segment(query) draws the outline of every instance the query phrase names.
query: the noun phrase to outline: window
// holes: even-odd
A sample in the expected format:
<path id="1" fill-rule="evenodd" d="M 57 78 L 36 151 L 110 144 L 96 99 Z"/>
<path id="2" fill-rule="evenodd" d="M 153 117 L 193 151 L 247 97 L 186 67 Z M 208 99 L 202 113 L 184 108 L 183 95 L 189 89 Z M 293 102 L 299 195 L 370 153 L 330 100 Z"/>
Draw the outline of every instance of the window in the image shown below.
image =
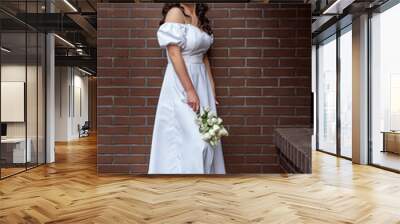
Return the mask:
<path id="1" fill-rule="evenodd" d="M 373 15 L 371 19 L 371 76 L 370 119 L 371 123 L 370 128 L 370 137 L 372 142 L 371 153 L 371 161 L 373 164 L 397 170 L 400 170 L 400 75 L 400 65 L 399 61 L 400 43 L 400 31 L 397 24 L 400 20 L 400 4 L 399 4 L 381 13 Z"/>
<path id="2" fill-rule="evenodd" d="M 337 77 L 336 66 L 336 36 L 332 36 L 332 37 L 320 44 L 317 51 L 318 76 L 317 91 L 318 120 L 317 145 L 317 149 L 332 153 L 336 153 L 336 139 L 337 127 L 336 118 L 337 120 L 336 113 Z"/>
<path id="3" fill-rule="evenodd" d="M 340 104 L 340 154 L 345 157 L 352 158 L 352 38 L 351 25 L 343 30 L 340 39 Z"/>
<path id="4" fill-rule="evenodd" d="M 317 113 L 318 117 L 317 126 L 317 149 L 326 152 L 347 158 L 352 158 L 352 26 L 349 25 L 318 45 L 317 54 Z"/>

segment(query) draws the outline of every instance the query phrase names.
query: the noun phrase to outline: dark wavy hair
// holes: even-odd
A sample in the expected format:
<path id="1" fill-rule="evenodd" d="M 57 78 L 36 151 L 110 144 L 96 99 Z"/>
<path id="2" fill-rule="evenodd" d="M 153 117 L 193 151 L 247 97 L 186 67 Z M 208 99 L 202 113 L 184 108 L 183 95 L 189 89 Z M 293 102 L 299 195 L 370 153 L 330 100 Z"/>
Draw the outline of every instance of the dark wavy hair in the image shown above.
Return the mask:
<path id="1" fill-rule="evenodd" d="M 211 28 L 209 19 L 205 16 L 209 8 L 207 4 L 203 3 L 197 3 L 196 6 L 196 16 L 198 17 L 199 23 L 198 25 L 200 29 L 209 34 L 209 35 L 213 34 L 213 32 Z M 181 3 L 166 3 L 163 8 L 162 11 L 162 18 L 159 24 L 161 25 L 165 23 L 165 19 L 170 9 L 176 7 L 181 9 L 184 14 L 184 11 L 180 4 Z"/>

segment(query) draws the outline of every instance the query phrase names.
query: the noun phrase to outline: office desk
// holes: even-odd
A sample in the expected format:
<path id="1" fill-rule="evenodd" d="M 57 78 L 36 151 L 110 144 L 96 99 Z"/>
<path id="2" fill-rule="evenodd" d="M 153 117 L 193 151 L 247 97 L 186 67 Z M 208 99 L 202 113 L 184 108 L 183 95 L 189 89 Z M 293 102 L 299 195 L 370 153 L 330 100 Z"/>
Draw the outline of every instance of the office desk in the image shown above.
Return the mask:
<path id="1" fill-rule="evenodd" d="M 31 151 L 32 140 L 28 138 L 25 142 L 25 138 L 8 138 L 4 139 L 1 139 L 1 144 L 2 156 L 4 159 L 3 155 L 5 154 L 12 153 L 12 161 L 11 158 L 5 158 L 8 163 L 22 163 L 31 162 L 31 160 L 32 156 Z M 26 142 L 28 143 L 25 152 L 25 148 Z"/>
<path id="2" fill-rule="evenodd" d="M 390 131 L 386 132 L 382 132 L 383 134 L 383 151 L 381 152 L 390 152 L 398 154 L 400 154 L 400 132 L 393 132 Z"/>

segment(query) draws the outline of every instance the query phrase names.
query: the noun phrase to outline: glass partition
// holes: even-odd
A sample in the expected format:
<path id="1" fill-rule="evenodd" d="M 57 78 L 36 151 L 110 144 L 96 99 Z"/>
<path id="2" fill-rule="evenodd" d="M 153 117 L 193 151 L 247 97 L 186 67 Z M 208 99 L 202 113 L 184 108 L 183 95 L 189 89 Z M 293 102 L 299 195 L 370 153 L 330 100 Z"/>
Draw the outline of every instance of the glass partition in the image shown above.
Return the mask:
<path id="1" fill-rule="evenodd" d="M 25 102 L 26 97 L 27 53 L 27 38 L 25 29 L 20 25 L 21 30 L 16 30 L 7 32 L 5 29 L 1 29 L 1 90 L 1 106 L 0 104 L 1 116 L 2 134 L 0 147 L 1 153 L 1 177 L 5 177 L 26 170 L 26 163 L 30 162 L 31 156 L 29 148 L 29 142 L 27 145 L 26 136 L 27 132 Z"/>
<path id="2" fill-rule="evenodd" d="M 317 84 L 318 92 L 317 100 L 318 112 L 318 118 L 317 149 L 336 154 L 336 136 L 337 131 L 336 114 L 336 97 L 337 89 L 336 85 L 337 81 L 336 62 L 336 36 L 333 36 L 322 43 L 321 42 L 317 50 L 318 78 Z"/>
<path id="3" fill-rule="evenodd" d="M 4 178 L 11 175 L 21 172 L 45 162 L 45 61 L 46 57 L 45 46 L 46 43 L 45 34 L 17 19 L 23 12 L 36 13 L 43 10 L 43 1 L 1 1 L 0 7 L 5 7 L 7 12 L 0 10 L 0 43 L 1 51 L 0 64 L 1 68 L 0 79 L 1 100 L 0 109 L 1 133 L 0 156 L 0 178 Z"/>
<path id="4" fill-rule="evenodd" d="M 396 170 L 400 170 L 400 65 L 399 61 L 400 43 L 400 31 L 397 27 L 400 20 L 400 4 L 399 4 L 381 13 L 375 14 L 371 19 L 371 69 L 371 103 L 370 119 L 371 123 L 370 127 L 371 147 L 371 162 L 376 165 Z"/>
<path id="5" fill-rule="evenodd" d="M 339 39 L 340 43 L 340 94 L 340 155 L 349 158 L 353 157 L 352 156 L 352 38 L 351 25 L 341 32 L 341 35 Z"/>

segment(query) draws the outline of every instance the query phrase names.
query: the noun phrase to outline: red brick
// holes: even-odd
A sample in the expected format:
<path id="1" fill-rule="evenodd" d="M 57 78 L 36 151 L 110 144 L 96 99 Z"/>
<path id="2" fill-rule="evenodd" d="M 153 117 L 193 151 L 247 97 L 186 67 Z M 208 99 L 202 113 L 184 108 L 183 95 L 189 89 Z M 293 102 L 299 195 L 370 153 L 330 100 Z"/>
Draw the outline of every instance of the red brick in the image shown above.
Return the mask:
<path id="1" fill-rule="evenodd" d="M 246 77 L 258 77 L 262 76 L 262 70 L 259 68 L 230 68 L 230 74 L 231 76 Z"/>
<path id="2" fill-rule="evenodd" d="M 150 88 L 144 87 L 142 88 L 135 88 L 131 91 L 131 95 L 134 96 L 159 96 L 160 92 L 160 88 Z"/>
<path id="3" fill-rule="evenodd" d="M 129 30 L 123 30 L 125 29 L 120 30 L 116 30 L 106 29 L 108 30 L 99 29 L 97 33 L 99 39 L 100 38 L 125 38 L 129 37 L 130 33 Z"/>
<path id="4" fill-rule="evenodd" d="M 214 79 L 217 86 L 221 87 L 224 86 L 230 87 L 235 86 L 235 87 L 240 86 L 244 86 L 245 84 L 245 80 L 241 78 L 228 78 L 224 77 L 226 78 L 216 78 Z"/>
<path id="5" fill-rule="evenodd" d="M 277 59 L 269 59 L 264 58 L 260 59 L 248 59 L 247 62 L 247 66 L 254 67 L 277 67 L 279 64 L 279 60 Z"/>
<path id="6" fill-rule="evenodd" d="M 278 105 L 278 98 L 274 97 L 256 97 L 252 98 L 248 97 L 246 99 L 246 104 L 249 105 L 257 105 L 270 106 L 274 106 Z"/>
<path id="7" fill-rule="evenodd" d="M 311 121 L 309 117 L 299 117 L 295 116 L 297 117 L 280 117 L 279 120 L 279 124 L 282 125 L 300 126 L 309 125 Z"/>
<path id="8" fill-rule="evenodd" d="M 131 59 L 115 58 L 113 62 L 113 67 L 121 68 L 128 67 L 144 67 L 145 65 L 145 60 L 143 59 Z"/>
<path id="9" fill-rule="evenodd" d="M 261 86 L 259 87 L 268 86 L 277 86 L 278 84 L 278 80 L 274 78 L 264 78 L 260 79 L 247 79 L 246 81 L 246 85 L 249 86 Z"/>
<path id="10" fill-rule="evenodd" d="M 262 38 L 262 35 L 263 33 L 261 29 L 231 29 L 230 32 L 231 32 L 230 36 L 233 37 L 241 37 L 239 38 L 250 37 L 254 38 L 257 37 Z"/>
<path id="11" fill-rule="evenodd" d="M 128 146 L 98 146 L 97 148 L 97 152 L 100 154 L 126 154 L 131 152 L 130 147 Z"/>
<path id="12" fill-rule="evenodd" d="M 107 135 L 120 135 L 129 134 L 129 128 L 127 127 L 105 127 L 107 128 L 103 128 L 102 133 L 102 134 Z"/>
<path id="13" fill-rule="evenodd" d="M 247 39 L 246 42 L 246 46 L 249 47 L 256 47 L 260 48 L 273 47 L 278 47 L 279 43 L 279 41 L 275 39 Z"/>
<path id="14" fill-rule="evenodd" d="M 147 156 L 142 155 L 138 155 L 132 156 L 125 155 L 121 156 L 114 156 L 114 158 L 113 159 L 115 164 L 145 164 L 143 163 L 147 162 Z"/>
<path id="15" fill-rule="evenodd" d="M 245 64 L 245 60 L 243 59 L 214 59 L 212 64 L 215 66 L 220 67 L 243 67 Z"/>
<path id="16" fill-rule="evenodd" d="M 295 109 L 291 107 L 264 107 L 263 110 L 263 115 L 294 115 L 295 113 Z"/>
<path id="17" fill-rule="evenodd" d="M 246 162 L 248 163 L 252 163 L 269 164 L 276 164 L 277 162 L 277 156 L 264 156 L 256 155 L 254 156 L 247 156 L 246 158 Z"/>
<path id="18" fill-rule="evenodd" d="M 241 87 L 243 88 L 231 88 L 230 91 L 230 95 L 233 96 L 261 96 L 262 90 L 261 88 L 245 88 Z"/>
<path id="19" fill-rule="evenodd" d="M 140 117 L 122 116 L 116 116 L 118 117 L 113 117 L 113 124 L 116 125 L 141 125 L 139 126 L 145 125 L 146 121 L 146 118 L 144 117 Z"/>
<path id="20" fill-rule="evenodd" d="M 118 48 L 127 48 L 140 47 L 144 47 L 145 43 L 145 40 L 139 39 L 115 39 L 111 42 L 113 43 L 113 47 Z"/>
<path id="21" fill-rule="evenodd" d="M 262 16 L 262 11 L 257 9 L 251 9 L 247 10 L 243 9 L 239 9 L 237 10 L 231 10 L 230 13 L 230 17 L 233 18 L 252 18 L 258 18 Z"/>
<path id="22" fill-rule="evenodd" d="M 291 96 L 295 95 L 295 89 L 291 88 L 284 88 L 280 87 L 282 88 L 263 88 L 262 96 Z"/>
<path id="23" fill-rule="evenodd" d="M 126 88 L 117 88 L 119 89 L 111 88 L 98 88 L 97 92 L 98 96 L 128 96 L 130 91 L 130 89 Z"/>
<path id="24" fill-rule="evenodd" d="M 243 39 L 230 39 L 216 38 L 213 45 L 214 48 L 223 47 L 225 48 L 229 46 L 230 47 L 244 47 L 245 45 L 245 40 Z"/>
<path id="25" fill-rule="evenodd" d="M 256 20 L 247 20 L 247 28 L 273 28 L 277 28 L 279 23 L 279 20 L 275 19 L 265 20 L 254 19 Z M 261 29 L 259 30 L 262 31 Z"/>
<path id="26" fill-rule="evenodd" d="M 296 50 L 294 49 L 264 49 L 263 52 L 263 56 L 266 57 L 292 57 L 296 56 Z"/>
<path id="27" fill-rule="evenodd" d="M 233 127 L 229 129 L 230 135 L 260 135 L 261 133 L 261 127 Z"/>
<path id="28" fill-rule="evenodd" d="M 228 10 L 226 9 L 213 9 L 208 12 L 207 17 L 215 19 L 216 18 L 227 18 L 228 16 Z"/>
<path id="29" fill-rule="evenodd" d="M 261 55 L 261 50 L 259 49 L 231 49 L 229 53 L 229 56 L 234 57 L 260 57 Z"/>
<path id="30" fill-rule="evenodd" d="M 146 9 L 142 8 L 140 9 L 132 9 L 132 17 L 137 18 L 153 18 L 159 16 L 161 13 L 161 9 Z"/>
<path id="31" fill-rule="evenodd" d="M 162 55 L 162 50 L 160 49 L 131 49 L 130 52 L 130 56 L 133 57 L 146 57 L 144 58 L 151 57 L 161 57 Z"/>
<path id="32" fill-rule="evenodd" d="M 145 98 L 133 97 L 115 97 L 114 100 L 114 105 L 119 105 L 136 106 L 144 106 L 145 104 Z"/>
<path id="33" fill-rule="evenodd" d="M 294 7 L 294 9 L 277 9 L 273 8 L 275 9 L 264 9 L 264 17 L 267 18 L 283 18 L 287 17 L 288 18 L 292 18 L 297 16 L 297 11 Z"/>
<path id="34" fill-rule="evenodd" d="M 277 123 L 277 118 L 273 116 L 267 116 L 269 117 L 261 116 L 263 117 L 258 116 L 256 117 L 247 117 L 247 124 L 250 125 L 276 125 Z"/>
<path id="35" fill-rule="evenodd" d="M 215 28 L 244 28 L 245 26 L 245 20 L 241 19 L 216 19 L 213 24 Z"/>

